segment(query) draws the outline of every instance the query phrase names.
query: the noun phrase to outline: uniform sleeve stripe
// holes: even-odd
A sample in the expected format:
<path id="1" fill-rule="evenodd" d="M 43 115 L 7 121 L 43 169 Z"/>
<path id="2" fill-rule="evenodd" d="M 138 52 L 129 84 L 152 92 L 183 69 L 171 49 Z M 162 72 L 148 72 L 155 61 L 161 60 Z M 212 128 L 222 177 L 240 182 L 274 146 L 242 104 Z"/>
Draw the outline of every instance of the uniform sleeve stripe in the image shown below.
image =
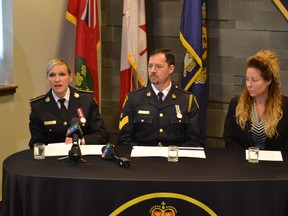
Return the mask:
<path id="1" fill-rule="evenodd" d="M 123 126 L 124 127 L 129 121 L 129 117 L 127 116 L 125 117 L 120 121 L 119 125 L 119 129 L 121 130 Z"/>

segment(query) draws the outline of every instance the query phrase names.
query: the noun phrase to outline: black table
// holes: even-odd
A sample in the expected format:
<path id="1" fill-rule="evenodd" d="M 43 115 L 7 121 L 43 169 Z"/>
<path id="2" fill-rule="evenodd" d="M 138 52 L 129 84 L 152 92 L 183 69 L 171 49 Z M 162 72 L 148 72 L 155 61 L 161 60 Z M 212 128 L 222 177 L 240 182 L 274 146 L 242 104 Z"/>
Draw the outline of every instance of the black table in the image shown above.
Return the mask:
<path id="1" fill-rule="evenodd" d="M 58 216 L 96 216 L 119 215 L 123 216 L 154 215 L 158 212 L 174 213 L 179 216 L 190 215 L 235 215 L 248 216 L 253 215 L 266 216 L 288 215 L 288 153 L 283 153 L 284 162 L 275 162 L 261 161 L 257 164 L 250 164 L 244 158 L 244 150 L 238 151 L 223 149 L 205 149 L 207 159 L 187 158 L 180 158 L 178 163 L 169 163 L 166 158 L 131 158 L 131 168 L 125 169 L 112 162 L 103 160 L 98 156 L 86 156 L 87 163 L 78 163 L 70 160 L 62 161 L 57 161 L 57 157 L 47 157 L 43 160 L 33 160 L 33 150 L 22 151 L 9 156 L 3 163 L 3 216 L 44 216 L 49 215 Z"/>

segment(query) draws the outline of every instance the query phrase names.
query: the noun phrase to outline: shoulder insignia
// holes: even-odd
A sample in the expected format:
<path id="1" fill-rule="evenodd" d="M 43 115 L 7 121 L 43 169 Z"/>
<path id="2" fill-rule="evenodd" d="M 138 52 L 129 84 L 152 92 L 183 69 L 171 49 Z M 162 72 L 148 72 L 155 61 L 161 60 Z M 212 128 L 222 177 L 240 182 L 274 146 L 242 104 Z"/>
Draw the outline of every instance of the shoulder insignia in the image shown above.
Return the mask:
<path id="1" fill-rule="evenodd" d="M 138 92 L 141 91 L 145 90 L 147 88 L 146 84 L 145 86 L 143 86 L 130 92 L 129 93 L 129 94 L 133 94 Z"/>
<path id="2" fill-rule="evenodd" d="M 77 91 L 85 93 L 92 93 L 93 95 L 93 91 L 89 90 L 78 89 L 77 87 Z"/>
<path id="3" fill-rule="evenodd" d="M 45 94 L 44 94 L 42 95 L 41 95 L 37 97 L 32 98 L 30 99 L 30 103 L 33 102 L 37 101 L 44 98 L 45 96 Z"/>
<path id="4" fill-rule="evenodd" d="M 176 89 L 176 90 L 190 95 L 192 93 L 188 91 L 178 87 L 174 89 Z"/>

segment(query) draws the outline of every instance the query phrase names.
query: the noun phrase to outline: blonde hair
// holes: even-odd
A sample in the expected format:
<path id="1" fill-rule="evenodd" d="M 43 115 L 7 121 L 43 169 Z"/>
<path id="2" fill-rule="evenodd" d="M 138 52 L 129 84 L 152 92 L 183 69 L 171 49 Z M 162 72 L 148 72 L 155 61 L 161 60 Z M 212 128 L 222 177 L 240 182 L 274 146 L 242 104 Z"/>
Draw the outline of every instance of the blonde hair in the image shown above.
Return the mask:
<path id="1" fill-rule="evenodd" d="M 279 70 L 280 66 L 279 62 L 278 57 L 275 53 L 269 50 L 262 50 L 247 59 L 247 68 L 255 68 L 260 70 L 262 78 L 267 81 L 271 81 L 271 82 L 268 88 L 268 98 L 265 103 L 265 121 L 266 121 L 264 130 L 267 137 L 271 138 L 275 135 L 278 135 L 277 129 L 276 129 L 280 119 L 283 117 L 282 102 L 282 98 L 280 90 L 280 79 Z M 246 86 L 240 95 L 238 104 L 236 108 L 236 120 L 238 125 L 244 130 L 246 124 L 250 119 L 254 100 L 249 94 Z"/>
<path id="2" fill-rule="evenodd" d="M 50 60 L 47 65 L 46 68 L 46 75 L 48 75 L 49 71 L 55 66 L 62 65 L 66 65 L 69 75 L 73 74 L 72 73 L 68 63 L 63 59 L 59 58 L 55 58 L 55 59 Z"/>

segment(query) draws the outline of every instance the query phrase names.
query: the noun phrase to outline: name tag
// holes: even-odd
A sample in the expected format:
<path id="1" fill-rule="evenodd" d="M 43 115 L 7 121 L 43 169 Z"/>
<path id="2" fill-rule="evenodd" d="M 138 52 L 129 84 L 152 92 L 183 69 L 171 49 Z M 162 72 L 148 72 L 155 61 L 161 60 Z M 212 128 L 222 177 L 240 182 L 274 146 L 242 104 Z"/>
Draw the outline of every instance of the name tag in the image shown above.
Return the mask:
<path id="1" fill-rule="evenodd" d="M 150 111 L 146 110 L 138 110 L 138 114 L 146 114 L 146 115 L 150 114 Z"/>
<path id="2" fill-rule="evenodd" d="M 56 120 L 52 120 L 54 121 L 46 121 L 45 120 L 44 125 L 52 125 L 56 124 Z"/>

